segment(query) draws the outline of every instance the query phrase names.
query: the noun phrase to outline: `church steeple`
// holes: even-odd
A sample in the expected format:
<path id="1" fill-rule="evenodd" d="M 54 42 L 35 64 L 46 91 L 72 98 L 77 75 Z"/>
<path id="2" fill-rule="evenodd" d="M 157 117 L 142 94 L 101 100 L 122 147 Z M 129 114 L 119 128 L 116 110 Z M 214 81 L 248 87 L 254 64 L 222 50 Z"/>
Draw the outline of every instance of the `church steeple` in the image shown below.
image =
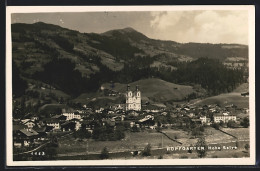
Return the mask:
<path id="1" fill-rule="evenodd" d="M 139 91 L 139 87 L 140 86 L 136 85 L 136 91 Z"/>
<path id="2" fill-rule="evenodd" d="M 125 95 L 126 97 L 126 111 L 130 110 L 134 110 L 139 111 L 141 110 L 141 93 L 139 89 L 139 87 L 140 86 L 136 85 L 136 90 L 132 92 L 130 89 L 129 83 L 127 86 L 127 90 Z"/>

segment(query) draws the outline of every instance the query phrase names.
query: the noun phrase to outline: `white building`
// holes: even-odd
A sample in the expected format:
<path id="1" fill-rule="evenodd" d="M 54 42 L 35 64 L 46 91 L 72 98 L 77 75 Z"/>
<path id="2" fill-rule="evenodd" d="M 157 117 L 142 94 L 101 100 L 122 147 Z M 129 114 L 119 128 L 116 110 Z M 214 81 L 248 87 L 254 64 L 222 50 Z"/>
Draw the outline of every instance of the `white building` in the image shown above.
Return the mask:
<path id="1" fill-rule="evenodd" d="M 30 129 L 34 127 L 35 125 L 35 123 L 31 121 L 29 121 L 23 124 L 25 125 Z"/>
<path id="2" fill-rule="evenodd" d="M 126 96 L 126 111 L 131 110 L 140 111 L 141 109 L 141 93 L 138 88 L 138 86 L 136 86 L 136 90 L 132 92 L 130 89 L 130 88 L 129 84 L 127 87 Z"/>
<path id="3" fill-rule="evenodd" d="M 223 121 L 225 123 L 226 123 L 230 120 L 232 120 L 236 122 L 236 116 L 234 115 L 229 115 L 226 113 L 222 113 L 224 114 L 217 114 L 213 116 L 215 124 L 216 123 L 220 123 L 218 122 Z"/>
<path id="4" fill-rule="evenodd" d="M 60 123 L 57 121 L 49 121 L 46 123 L 48 127 L 49 126 L 55 127 L 52 129 L 56 130 L 59 130 L 60 128 Z"/>
<path id="5" fill-rule="evenodd" d="M 73 112 L 69 113 L 63 113 L 62 115 L 66 116 L 67 117 L 66 120 L 77 119 L 81 120 L 79 119 L 81 119 L 81 115 L 80 114 L 76 114 Z"/>
<path id="6" fill-rule="evenodd" d="M 210 122 L 210 118 L 205 117 L 207 116 L 204 116 L 200 117 L 200 119 L 202 124 L 207 124 L 207 126 Z"/>

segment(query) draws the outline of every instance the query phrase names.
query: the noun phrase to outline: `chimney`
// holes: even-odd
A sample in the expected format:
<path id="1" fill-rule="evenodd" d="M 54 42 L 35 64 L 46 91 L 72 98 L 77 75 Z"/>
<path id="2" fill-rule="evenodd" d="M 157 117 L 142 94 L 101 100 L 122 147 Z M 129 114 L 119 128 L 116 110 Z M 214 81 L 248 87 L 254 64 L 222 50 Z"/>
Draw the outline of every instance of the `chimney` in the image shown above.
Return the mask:
<path id="1" fill-rule="evenodd" d="M 128 83 L 127 87 L 127 91 L 131 90 L 130 89 L 130 85 Z"/>

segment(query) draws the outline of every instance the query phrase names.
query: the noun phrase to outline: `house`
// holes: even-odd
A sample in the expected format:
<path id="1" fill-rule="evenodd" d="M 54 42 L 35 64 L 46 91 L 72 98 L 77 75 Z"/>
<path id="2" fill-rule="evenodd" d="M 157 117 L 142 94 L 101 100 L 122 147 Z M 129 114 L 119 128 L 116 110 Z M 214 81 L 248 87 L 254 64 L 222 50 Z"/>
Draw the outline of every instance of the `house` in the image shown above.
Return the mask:
<path id="1" fill-rule="evenodd" d="M 214 123 L 219 123 L 220 121 L 224 121 L 222 122 L 226 123 L 230 120 L 232 120 L 236 122 L 236 115 L 230 115 L 227 113 L 221 113 L 223 114 L 219 113 L 217 115 L 216 113 L 213 117 L 214 119 Z"/>
<path id="2" fill-rule="evenodd" d="M 67 120 L 67 116 L 63 115 L 55 115 L 51 117 L 51 118 L 59 120 L 63 120 L 63 121 Z"/>
<path id="3" fill-rule="evenodd" d="M 201 119 L 191 119 L 191 122 L 198 124 L 202 124 L 202 123 Z"/>
<path id="4" fill-rule="evenodd" d="M 95 109 L 95 113 L 102 113 L 104 109 L 105 108 L 100 108 L 96 110 Z"/>
<path id="5" fill-rule="evenodd" d="M 47 135 L 46 131 L 47 133 L 48 131 L 46 126 L 41 127 L 37 126 L 36 126 L 32 129 L 35 131 L 39 134 L 39 136 L 43 137 Z"/>
<path id="6" fill-rule="evenodd" d="M 52 126 L 53 128 L 53 130 L 60 130 L 61 126 L 60 128 L 60 121 L 58 119 L 48 118 L 50 119 L 46 119 L 46 125 L 48 126 Z"/>
<path id="7" fill-rule="evenodd" d="M 30 120 L 24 123 L 24 125 L 25 125 L 30 129 L 34 127 L 35 125 L 36 124 L 32 121 Z"/>
<path id="8" fill-rule="evenodd" d="M 151 126 L 155 125 L 154 116 L 150 115 L 146 115 L 143 119 L 138 120 L 138 123 L 143 126 Z"/>
<path id="9" fill-rule="evenodd" d="M 71 113 L 63 113 L 62 115 L 66 116 L 67 117 L 66 120 L 77 119 L 81 120 L 79 119 L 81 119 L 81 115 L 74 112 L 69 112 Z"/>
<path id="10" fill-rule="evenodd" d="M 32 120 L 34 122 L 39 120 L 39 117 L 37 116 L 32 116 L 31 118 L 31 122 Z"/>
<path id="11" fill-rule="evenodd" d="M 210 123 L 210 118 L 205 117 L 207 116 L 202 116 L 201 118 L 200 116 L 201 123 L 204 124 L 209 125 Z"/>
<path id="12" fill-rule="evenodd" d="M 191 118 L 193 118 L 195 116 L 194 113 L 189 113 L 187 116 Z"/>
<path id="13" fill-rule="evenodd" d="M 241 96 L 244 97 L 249 97 L 249 92 L 245 92 L 241 93 Z"/>
<path id="14" fill-rule="evenodd" d="M 113 119 L 107 119 L 103 118 L 102 121 L 103 125 L 107 124 L 108 125 L 112 127 L 116 126 L 115 125 L 115 119 L 111 118 Z"/>
<path id="15" fill-rule="evenodd" d="M 112 107 L 114 110 L 123 110 L 125 108 L 125 104 L 117 104 Z"/>
<path id="16" fill-rule="evenodd" d="M 13 134 L 14 140 L 13 140 L 14 142 L 14 146 L 19 147 L 25 146 L 26 147 L 30 146 L 35 140 L 36 139 L 38 138 L 38 133 L 32 129 L 27 129 L 29 128 L 25 129 L 14 130 Z"/>
<path id="17" fill-rule="evenodd" d="M 75 126 L 76 124 L 77 123 L 68 121 L 66 122 L 61 124 L 60 126 L 62 131 L 68 131 L 75 130 Z"/>
<path id="18" fill-rule="evenodd" d="M 24 129 L 28 129 L 27 126 L 19 123 L 15 123 L 13 126 L 13 141 L 14 145 L 13 143 L 14 147 L 15 147 L 19 148 L 23 146 L 24 143 L 22 139 L 21 138 L 20 133 L 21 135 L 20 130 Z"/>

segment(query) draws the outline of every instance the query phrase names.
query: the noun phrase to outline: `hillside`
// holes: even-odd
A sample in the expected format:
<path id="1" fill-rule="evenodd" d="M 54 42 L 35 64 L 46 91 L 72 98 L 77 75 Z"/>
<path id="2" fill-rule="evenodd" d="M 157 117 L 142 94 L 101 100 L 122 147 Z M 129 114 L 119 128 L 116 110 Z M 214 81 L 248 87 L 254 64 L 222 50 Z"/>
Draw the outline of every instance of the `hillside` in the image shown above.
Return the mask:
<path id="1" fill-rule="evenodd" d="M 132 28 L 113 30 L 101 34 L 89 33 L 82 33 L 64 28 L 54 25 L 40 22 L 32 24 L 24 24 L 20 23 L 12 24 L 12 46 L 13 62 L 15 89 L 15 98 L 23 95 L 28 88 L 26 84 L 36 86 L 40 89 L 43 83 L 55 90 L 51 93 L 58 94 L 67 94 L 57 96 L 54 101 L 58 102 L 60 97 L 71 98 L 75 98 L 82 94 L 96 92 L 101 85 L 110 81 L 121 83 L 123 88 L 128 83 L 144 85 L 144 95 L 153 100 L 166 101 L 173 99 L 180 100 L 193 92 L 191 87 L 187 86 L 183 89 L 172 83 L 189 85 L 193 85 L 197 84 L 208 90 L 213 94 L 228 90 L 233 90 L 241 80 L 242 71 L 240 72 L 223 69 L 221 61 L 233 56 L 236 57 L 247 58 L 248 47 L 244 45 L 188 43 L 184 44 L 172 41 L 167 41 L 151 39 Z M 211 91 L 220 85 L 225 85 L 216 92 Z M 210 78 L 217 78 L 227 84 L 221 84 L 217 81 Z M 158 80 L 142 81 L 148 78 L 158 78 Z M 231 78 L 239 78 L 239 79 L 226 82 Z M 48 93 L 36 90 L 44 94 L 48 96 Z M 216 66 L 216 59 L 220 61 Z M 162 82 L 162 80 L 165 80 L 171 83 Z"/>
<path id="2" fill-rule="evenodd" d="M 192 43 L 183 44 L 172 41 L 164 41 L 151 39 L 131 28 L 122 29 L 109 31 L 102 34 L 86 33 L 82 33 L 64 28 L 54 25 L 40 22 L 32 24 L 27 24 L 17 23 L 12 25 L 13 58 L 24 74 L 31 76 L 37 71 L 41 71 L 44 64 L 56 57 L 69 58 L 76 64 L 76 68 L 81 72 L 83 76 L 88 76 L 99 71 L 101 66 L 99 65 L 104 65 L 115 71 L 121 70 L 125 64 L 132 60 L 137 60 L 143 57 L 149 57 L 153 59 L 149 63 L 159 62 L 164 66 L 175 67 L 171 62 L 182 61 L 190 61 L 201 57 L 205 57 L 223 60 L 228 57 L 237 56 L 248 58 L 248 47 L 244 45 L 212 44 Z"/>
<path id="3" fill-rule="evenodd" d="M 232 92 L 230 93 L 221 94 L 216 96 L 209 97 L 202 100 L 197 101 L 196 104 L 198 105 L 202 105 L 217 104 L 223 107 L 227 105 L 229 105 L 233 104 L 239 107 L 240 108 L 249 108 L 249 97 L 242 97 L 241 94 L 243 92 L 247 92 L 248 90 L 248 83 L 243 83 L 245 84 L 242 84 L 236 89 Z"/>
<path id="4" fill-rule="evenodd" d="M 129 84 L 132 91 L 134 91 L 136 87 L 136 85 L 138 85 L 140 90 L 142 93 L 142 99 L 148 99 L 155 102 L 164 102 L 174 100 L 174 101 L 183 100 L 190 94 L 195 93 L 195 91 L 192 86 L 190 86 L 180 85 L 164 81 L 160 79 L 152 78 L 148 79 L 143 79 Z M 115 83 L 113 89 L 124 94 L 126 91 L 127 84 L 125 84 Z M 111 89 L 111 84 L 108 83 L 101 85 L 105 88 Z"/>

